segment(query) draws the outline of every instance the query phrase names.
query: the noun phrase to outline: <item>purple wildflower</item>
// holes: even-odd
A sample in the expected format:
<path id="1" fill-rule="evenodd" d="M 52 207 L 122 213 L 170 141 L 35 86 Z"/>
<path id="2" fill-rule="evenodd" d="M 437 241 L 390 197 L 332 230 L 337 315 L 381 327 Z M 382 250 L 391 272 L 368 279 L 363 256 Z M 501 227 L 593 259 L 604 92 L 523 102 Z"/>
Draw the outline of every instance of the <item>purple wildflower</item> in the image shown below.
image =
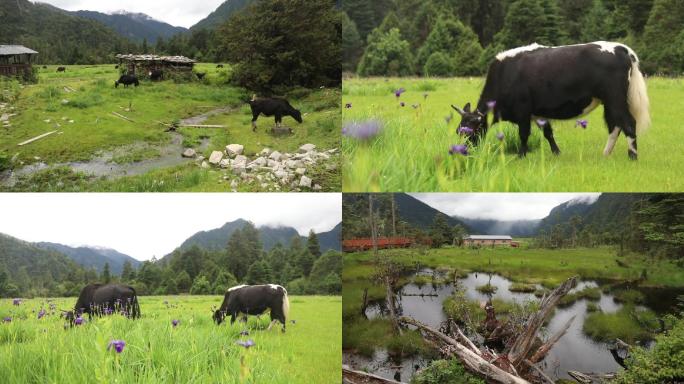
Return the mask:
<path id="1" fill-rule="evenodd" d="M 492 101 L 488 101 L 486 104 L 489 110 L 493 110 L 494 109 L 496 105 L 496 101 L 494 100 L 490 100 Z"/>
<path id="2" fill-rule="evenodd" d="M 588 121 L 584 119 L 580 119 L 579 121 L 578 119 L 575 126 L 580 126 L 584 129 L 586 129 L 588 125 Z"/>
<path id="3" fill-rule="evenodd" d="M 462 135 L 466 135 L 469 136 L 473 134 L 474 132 L 475 131 L 471 128 L 464 126 L 458 128 L 457 132 Z"/>
<path id="4" fill-rule="evenodd" d="M 537 119 L 536 122 L 537 124 L 540 128 L 545 126 L 547 124 L 547 120 L 543 119 Z"/>
<path id="5" fill-rule="evenodd" d="M 8 316 L 8 317 L 3 318 L 3 322 L 10 323 L 12 320 L 12 318 Z"/>
<path id="6" fill-rule="evenodd" d="M 395 96 L 398 98 L 402 95 L 401 94 L 405 92 L 406 90 L 402 87 L 403 88 L 399 88 L 399 89 L 394 91 Z"/>
<path id="7" fill-rule="evenodd" d="M 113 313 L 113 309 L 112 309 L 108 307 L 107 306 L 104 310 L 104 314 L 107 315 L 111 315 Z"/>
<path id="8" fill-rule="evenodd" d="M 247 349 L 248 349 L 256 344 L 255 343 L 252 339 L 248 339 L 247 341 L 238 341 L 235 343 L 246 348 Z"/>
<path id="9" fill-rule="evenodd" d="M 400 102 L 400 106 L 403 107 L 405 107 L 405 103 L 404 102 Z"/>
<path id="10" fill-rule="evenodd" d="M 175 319 L 173 319 L 172 322 L 171 321 L 173 327 L 175 328 L 180 322 L 179 320 Z"/>
<path id="11" fill-rule="evenodd" d="M 499 141 L 503 141 L 505 137 L 505 136 L 503 132 L 498 132 L 496 135 L 496 137 Z"/>
<path id="12" fill-rule="evenodd" d="M 354 122 L 350 123 L 347 123 L 343 126 L 342 133 L 345 136 L 352 137 L 361 140 L 367 140 L 372 138 L 376 136 L 381 132 L 382 128 L 382 123 L 378 120 L 374 120 L 374 119 L 359 123 Z"/>
<path id="13" fill-rule="evenodd" d="M 351 109 L 352 107 L 352 103 L 346 103 L 345 106 L 346 109 Z"/>
<path id="14" fill-rule="evenodd" d="M 44 309 L 41 309 L 38 314 L 38 319 L 40 319 L 45 316 L 46 312 Z"/>
<path id="15" fill-rule="evenodd" d="M 19 306 L 21 304 L 22 300 L 20 298 L 17 298 L 13 299 L 13 305 L 15 306 Z"/>
<path id="16" fill-rule="evenodd" d="M 449 153 L 453 155 L 454 154 L 459 153 L 465 156 L 469 155 L 468 154 L 468 149 L 466 145 L 461 145 L 453 145 L 452 146 L 449 151 Z"/>
<path id="17" fill-rule="evenodd" d="M 75 324 L 77 325 L 81 325 L 83 323 L 84 319 L 79 315 L 74 321 Z"/>
<path id="18" fill-rule="evenodd" d="M 121 353 L 126 345 L 125 341 L 121 340 L 111 340 L 108 345 L 107 347 L 107 351 L 108 351 L 113 347 L 114 347 L 117 353 Z"/>

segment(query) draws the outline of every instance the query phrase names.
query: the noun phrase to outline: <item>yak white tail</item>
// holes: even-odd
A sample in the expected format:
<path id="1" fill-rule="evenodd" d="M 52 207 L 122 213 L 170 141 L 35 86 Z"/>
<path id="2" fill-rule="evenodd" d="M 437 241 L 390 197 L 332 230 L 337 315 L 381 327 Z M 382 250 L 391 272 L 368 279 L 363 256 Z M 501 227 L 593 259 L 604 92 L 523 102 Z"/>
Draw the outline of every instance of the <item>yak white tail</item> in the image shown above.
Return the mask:
<path id="1" fill-rule="evenodd" d="M 642 134 L 648 129 L 651 124 L 650 114 L 649 110 L 650 106 L 646 85 L 643 75 L 639 69 L 639 64 L 638 60 L 634 60 L 631 69 L 631 74 L 629 79 L 628 102 L 630 111 L 636 121 L 636 126 L 637 134 Z"/>
<path id="2" fill-rule="evenodd" d="M 286 321 L 289 316 L 289 301 L 287 293 L 287 291 L 285 291 L 283 298 L 282 308 Z"/>

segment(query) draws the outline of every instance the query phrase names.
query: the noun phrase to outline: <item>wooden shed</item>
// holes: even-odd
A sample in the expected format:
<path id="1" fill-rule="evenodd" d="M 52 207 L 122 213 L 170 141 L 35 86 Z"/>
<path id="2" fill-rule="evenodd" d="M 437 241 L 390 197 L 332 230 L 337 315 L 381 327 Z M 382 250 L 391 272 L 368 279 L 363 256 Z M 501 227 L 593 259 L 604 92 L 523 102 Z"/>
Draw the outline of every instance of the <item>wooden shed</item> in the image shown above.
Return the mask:
<path id="1" fill-rule="evenodd" d="M 34 57 L 38 52 L 20 45 L 0 45 L 0 76 L 21 77 L 25 79 L 30 79 L 32 72 L 32 64 L 34 60 Z"/>
<path id="2" fill-rule="evenodd" d="M 139 78 L 144 78 L 148 77 L 149 72 L 155 70 L 161 70 L 166 74 L 171 73 L 191 75 L 196 61 L 183 56 L 162 56 L 147 54 L 142 55 L 126 54 L 118 54 L 119 64 L 121 69 L 130 75 L 135 75 Z"/>
<path id="3" fill-rule="evenodd" d="M 508 235 L 470 235 L 465 237 L 463 242 L 464 246 L 472 246 L 476 247 L 481 246 L 503 246 L 501 245 L 510 246 L 512 243 L 512 237 Z"/>

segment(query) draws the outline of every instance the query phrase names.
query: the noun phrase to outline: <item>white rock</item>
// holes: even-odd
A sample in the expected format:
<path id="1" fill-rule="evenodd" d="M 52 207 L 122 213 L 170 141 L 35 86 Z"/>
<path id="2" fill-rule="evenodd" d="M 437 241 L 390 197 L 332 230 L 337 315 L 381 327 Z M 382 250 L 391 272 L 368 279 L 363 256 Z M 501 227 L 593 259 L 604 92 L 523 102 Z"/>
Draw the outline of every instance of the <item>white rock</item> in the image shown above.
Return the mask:
<path id="1" fill-rule="evenodd" d="M 0 122 L 4 122 L 9 120 L 9 115 L 7 114 L 2 114 L 2 116 L 0 116 Z"/>
<path id="2" fill-rule="evenodd" d="M 261 156 L 266 156 L 266 157 L 270 155 L 272 151 L 270 148 L 265 148 L 260 152 Z"/>
<path id="3" fill-rule="evenodd" d="M 219 166 L 222 168 L 229 168 L 231 164 L 231 163 L 230 159 L 223 159 L 219 162 Z"/>
<path id="4" fill-rule="evenodd" d="M 311 143 L 303 145 L 299 148 L 299 152 L 302 153 L 307 153 L 312 151 L 316 149 L 316 146 L 313 144 L 309 144 Z"/>
<path id="5" fill-rule="evenodd" d="M 206 161 L 203 161 L 201 165 L 201 167 L 206 169 L 211 167 L 210 166 Z"/>
<path id="6" fill-rule="evenodd" d="M 304 175 L 306 172 L 306 168 L 297 168 L 295 171 L 296 174 L 300 175 Z"/>
<path id="7" fill-rule="evenodd" d="M 288 176 L 288 173 L 284 171 L 280 170 L 274 173 L 275 177 L 279 179 L 282 179 Z"/>
<path id="8" fill-rule="evenodd" d="M 318 158 L 325 160 L 326 160 L 330 159 L 330 155 L 326 153 L 319 153 L 317 154 Z"/>
<path id="9" fill-rule="evenodd" d="M 267 161 L 266 158 L 262 157 L 259 157 L 250 163 L 250 164 L 254 164 L 258 166 L 262 167 L 267 165 Z"/>
<path id="10" fill-rule="evenodd" d="M 248 160 L 247 156 L 239 155 L 235 157 L 234 162 L 237 163 L 241 163 L 246 165 Z"/>
<path id="11" fill-rule="evenodd" d="M 201 155 L 197 157 L 196 160 L 197 162 L 201 162 L 205 160 L 206 158 L 203 156 Z"/>
<path id="12" fill-rule="evenodd" d="M 272 168 L 277 166 L 278 164 L 278 162 L 274 160 L 269 159 L 267 162 L 267 166 Z"/>
<path id="13" fill-rule="evenodd" d="M 306 176 L 302 176 L 299 183 L 299 187 L 304 187 L 311 188 L 312 180 Z"/>
<path id="14" fill-rule="evenodd" d="M 239 185 L 239 181 L 236 179 L 234 179 L 231 183 L 231 185 L 230 185 L 232 189 L 236 189 Z"/>
<path id="15" fill-rule="evenodd" d="M 262 183 L 261 186 L 262 189 L 267 189 L 269 185 L 268 183 Z"/>
<path id="16" fill-rule="evenodd" d="M 67 99 L 62 99 L 61 103 L 64 105 L 68 104 L 70 101 Z"/>
<path id="17" fill-rule="evenodd" d="M 313 189 L 318 191 L 321 190 L 322 190 L 322 188 L 319 184 L 315 184 L 313 188 Z"/>
<path id="18" fill-rule="evenodd" d="M 191 148 L 186 148 L 182 155 L 182 156 L 186 158 L 193 158 L 196 156 L 196 152 L 195 150 Z"/>
<path id="19" fill-rule="evenodd" d="M 275 151 L 269 155 L 269 159 L 276 161 L 280 161 L 282 156 L 281 152 Z"/>
<path id="20" fill-rule="evenodd" d="M 223 152 L 219 151 L 213 151 L 210 156 L 209 161 L 210 163 L 214 165 L 218 165 L 221 161 L 223 158 Z"/>
<path id="21" fill-rule="evenodd" d="M 244 146 L 239 144 L 231 144 L 226 146 L 226 152 L 228 156 L 233 157 L 237 156 L 242 154 L 244 150 Z"/>
<path id="22" fill-rule="evenodd" d="M 237 164 L 233 163 L 231 167 L 232 168 L 232 172 L 237 175 L 241 175 L 245 173 L 246 171 L 244 164 Z"/>
<path id="23" fill-rule="evenodd" d="M 332 149 L 331 149 L 325 152 L 329 153 L 327 154 L 333 154 L 337 152 L 339 150 L 336 148 Z"/>

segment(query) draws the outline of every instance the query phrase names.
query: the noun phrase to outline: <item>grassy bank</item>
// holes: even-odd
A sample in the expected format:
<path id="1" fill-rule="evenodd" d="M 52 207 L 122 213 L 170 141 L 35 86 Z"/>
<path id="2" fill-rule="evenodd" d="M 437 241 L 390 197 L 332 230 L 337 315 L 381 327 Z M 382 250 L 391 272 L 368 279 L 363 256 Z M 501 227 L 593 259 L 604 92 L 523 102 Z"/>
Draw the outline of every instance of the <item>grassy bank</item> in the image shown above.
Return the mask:
<path id="1" fill-rule="evenodd" d="M 448 155 L 449 146 L 465 141 L 456 132 L 460 119 L 457 114 L 449 124 L 444 118 L 454 113 L 449 104 L 462 106 L 467 102 L 476 103 L 484 82 L 482 78 L 430 79 L 355 78 L 344 80 L 343 103 L 352 105 L 343 111 L 343 122 L 364 121 L 370 119 L 380 119 L 384 130 L 377 137 L 364 141 L 343 137 L 344 171 L 344 191 L 354 192 L 397 191 L 431 192 L 440 191 L 593 191 L 600 192 L 623 191 L 679 191 L 684 189 L 684 182 L 678 175 L 678 170 L 684 168 L 684 152 L 679 138 L 684 134 L 682 99 L 684 95 L 684 79 L 649 78 L 648 85 L 653 124 L 650 130 L 639 137 L 639 162 L 632 162 L 627 159 L 627 141 L 621 136 L 612 155 L 606 158 L 601 154 L 608 136 L 603 117 L 603 108 L 599 107 L 585 118 L 590 122 L 586 130 L 574 127 L 575 121 L 553 121 L 554 135 L 562 153 L 553 157 L 540 129 L 533 128 L 530 144 L 531 151 L 524 160 L 516 156 L 519 141 L 517 127 L 509 123 L 500 123 L 491 129 L 485 142 L 477 149 L 470 149 L 470 156 Z M 402 87 L 407 90 L 398 100 L 394 91 Z M 500 131 L 506 136 L 500 143 L 495 136 Z"/>
<path id="2" fill-rule="evenodd" d="M 183 382 L 224 383 L 338 383 L 340 379 L 341 335 L 340 297 L 291 297 L 290 318 L 297 323 L 287 323 L 287 332 L 283 334 L 277 327 L 267 332 L 268 316 L 250 319 L 247 326 L 250 333 L 247 337 L 239 334 L 246 328 L 241 324 L 216 326 L 211 319 L 210 307 L 220 305 L 221 296 L 166 296 L 162 297 L 141 297 L 140 302 L 143 318 L 132 321 L 117 315 L 100 319 L 65 331 L 58 311 L 52 316 L 44 299 L 29 299 L 16 308 L 9 299 L 0 299 L 0 318 L 12 317 L 11 322 L 0 323 L 0 370 L 3 374 L 3 381 L 15 383 L 128 382 L 156 383 Z M 105 349 L 112 338 L 126 341 L 125 349 L 119 354 Z M 53 300 L 58 309 L 73 306 L 75 298 Z M 246 349 L 236 344 L 238 340 L 252 339 L 256 346 Z M 48 309 L 48 314 L 39 320 L 37 314 L 42 307 Z M 174 319 L 180 320 L 179 325 L 174 328 L 170 322 Z"/>

